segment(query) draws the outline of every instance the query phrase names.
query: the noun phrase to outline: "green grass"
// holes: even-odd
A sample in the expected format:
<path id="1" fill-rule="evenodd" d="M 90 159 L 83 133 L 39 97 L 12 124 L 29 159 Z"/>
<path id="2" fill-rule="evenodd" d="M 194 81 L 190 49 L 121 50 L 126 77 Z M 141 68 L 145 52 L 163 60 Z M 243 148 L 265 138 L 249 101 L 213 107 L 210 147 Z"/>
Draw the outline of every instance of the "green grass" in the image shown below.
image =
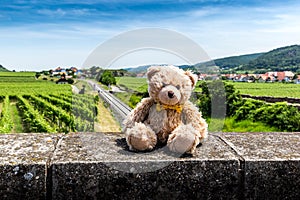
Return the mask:
<path id="1" fill-rule="evenodd" d="M 17 77 L 15 76 L 24 77 L 34 77 L 36 73 L 34 72 L 0 72 L 0 77 L 6 77 L 4 76 L 13 77 Z"/>
<path id="2" fill-rule="evenodd" d="M 130 98 L 132 94 L 130 93 L 125 92 L 121 92 L 119 93 L 115 93 L 114 95 L 123 102 L 128 105 L 130 104 Z"/>
<path id="3" fill-rule="evenodd" d="M 271 127 L 261 122 L 254 122 L 250 120 L 237 121 L 236 122 L 234 118 L 227 118 L 223 119 L 211 119 L 207 120 L 207 122 L 209 126 L 208 128 L 209 132 L 278 132 L 279 130 L 275 127 Z"/>
<path id="4" fill-rule="evenodd" d="M 14 125 L 12 131 L 10 132 L 15 133 L 23 133 L 24 131 L 22 124 L 22 120 L 16 105 L 16 102 L 12 101 L 10 105 L 10 110 L 13 122 Z"/>
<path id="5" fill-rule="evenodd" d="M 56 84 L 52 82 L 46 81 L 23 82 L 19 82 L 9 81 L 7 82 L 0 82 L 0 95 L 4 96 L 7 95 L 12 95 L 10 96 L 35 93 L 39 94 L 44 93 L 72 93 L 71 85 L 67 84 Z"/>
<path id="6" fill-rule="evenodd" d="M 132 90 L 139 92 L 143 92 L 147 91 L 148 86 L 147 83 L 147 79 L 145 78 L 127 77 L 116 77 L 116 79 L 117 85 L 122 86 L 120 87 L 125 86 L 127 89 Z"/>
<path id="7" fill-rule="evenodd" d="M 282 83 L 254 83 L 234 82 L 230 82 L 228 83 L 233 84 L 236 89 L 236 90 L 240 91 L 241 94 L 247 94 L 255 96 L 264 96 L 283 97 L 289 97 L 300 98 L 300 84 L 296 84 L 288 83 L 290 84 Z"/>

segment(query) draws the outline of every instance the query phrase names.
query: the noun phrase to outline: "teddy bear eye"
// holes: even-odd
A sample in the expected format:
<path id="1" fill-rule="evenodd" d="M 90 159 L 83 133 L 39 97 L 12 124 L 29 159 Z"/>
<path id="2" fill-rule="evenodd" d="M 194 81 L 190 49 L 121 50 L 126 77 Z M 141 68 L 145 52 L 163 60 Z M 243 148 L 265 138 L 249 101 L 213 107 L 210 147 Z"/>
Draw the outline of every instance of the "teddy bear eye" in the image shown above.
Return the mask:
<path id="1" fill-rule="evenodd" d="M 180 85 L 178 85 L 175 87 L 179 90 L 180 89 Z"/>
<path id="2" fill-rule="evenodd" d="M 162 83 L 162 87 L 164 87 L 168 85 L 166 83 Z"/>

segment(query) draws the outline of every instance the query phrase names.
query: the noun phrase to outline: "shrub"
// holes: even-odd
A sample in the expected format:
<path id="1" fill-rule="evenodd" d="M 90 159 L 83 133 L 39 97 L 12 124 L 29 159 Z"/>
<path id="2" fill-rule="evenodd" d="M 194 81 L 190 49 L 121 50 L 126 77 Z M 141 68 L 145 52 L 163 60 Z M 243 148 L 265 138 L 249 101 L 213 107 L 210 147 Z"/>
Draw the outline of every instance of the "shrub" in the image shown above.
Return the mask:
<path id="1" fill-rule="evenodd" d="M 74 83 L 74 79 L 70 79 L 72 78 L 68 79 L 67 80 L 67 81 L 69 84 L 73 84 Z"/>
<path id="2" fill-rule="evenodd" d="M 218 116 L 222 118 L 226 116 L 221 115 L 225 112 L 227 116 L 232 116 L 240 105 L 242 104 L 242 98 L 240 94 L 235 89 L 233 85 L 217 80 L 217 81 L 208 82 L 204 82 L 200 83 L 200 86 L 202 90 L 201 94 L 198 94 L 198 100 L 196 103 L 197 105 L 200 109 L 204 117 L 206 118 L 215 117 L 211 115 L 213 111 L 215 113 L 212 115 Z M 214 108 L 211 107 L 214 106 Z"/>
<path id="3" fill-rule="evenodd" d="M 142 97 L 135 94 L 132 94 L 129 100 L 129 106 L 132 108 L 134 108 L 138 102 L 139 103 L 141 101 Z"/>
<path id="4" fill-rule="evenodd" d="M 237 121 L 245 120 L 248 119 L 254 121 L 259 121 L 271 126 L 275 127 L 282 131 L 300 131 L 300 113 L 298 109 L 284 102 L 280 102 L 272 104 L 270 104 L 260 101 L 256 100 L 246 99 L 243 104 L 236 112 L 234 116 Z"/>

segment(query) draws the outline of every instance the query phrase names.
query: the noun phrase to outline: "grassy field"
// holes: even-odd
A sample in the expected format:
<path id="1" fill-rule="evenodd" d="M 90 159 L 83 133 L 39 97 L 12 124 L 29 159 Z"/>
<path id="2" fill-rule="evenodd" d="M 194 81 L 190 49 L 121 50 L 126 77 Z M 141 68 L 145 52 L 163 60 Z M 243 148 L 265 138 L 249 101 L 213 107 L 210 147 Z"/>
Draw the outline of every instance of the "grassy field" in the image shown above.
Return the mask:
<path id="1" fill-rule="evenodd" d="M 0 72 L 0 77 L 8 77 L 6 76 L 15 77 L 35 77 L 33 76 L 37 73 L 33 72 Z"/>
<path id="2" fill-rule="evenodd" d="M 146 92 L 148 87 L 146 78 L 127 77 L 117 77 L 116 80 L 118 86 L 122 87 L 126 87 L 127 89 L 139 92 Z"/>
<path id="3" fill-rule="evenodd" d="M 276 83 L 254 83 L 234 82 L 229 82 L 229 83 L 234 85 L 237 90 L 242 94 L 247 94 L 257 96 L 264 96 L 283 97 L 289 97 L 300 98 L 300 84 L 296 84 Z"/>
<path id="4" fill-rule="evenodd" d="M 273 127 L 271 127 L 263 123 L 259 122 L 254 122 L 250 120 L 244 120 L 237 122 L 236 122 L 234 118 L 230 117 L 229 118 L 221 119 L 211 119 L 207 120 L 209 133 L 210 132 L 258 132 L 277 132 L 278 130 L 277 128 Z"/>
<path id="5" fill-rule="evenodd" d="M 300 84 L 296 84 L 276 83 L 254 83 L 234 82 L 228 82 L 226 83 L 233 84 L 236 89 L 236 90 L 240 91 L 241 94 L 247 94 L 255 96 L 264 96 L 285 97 L 289 97 L 300 98 Z M 147 83 L 146 78 L 124 77 L 118 77 L 117 80 L 117 85 L 128 88 L 130 90 L 137 91 L 135 92 L 140 92 L 147 91 Z M 198 81 L 194 91 L 197 92 L 201 92 L 201 88 L 199 87 L 200 81 Z"/>

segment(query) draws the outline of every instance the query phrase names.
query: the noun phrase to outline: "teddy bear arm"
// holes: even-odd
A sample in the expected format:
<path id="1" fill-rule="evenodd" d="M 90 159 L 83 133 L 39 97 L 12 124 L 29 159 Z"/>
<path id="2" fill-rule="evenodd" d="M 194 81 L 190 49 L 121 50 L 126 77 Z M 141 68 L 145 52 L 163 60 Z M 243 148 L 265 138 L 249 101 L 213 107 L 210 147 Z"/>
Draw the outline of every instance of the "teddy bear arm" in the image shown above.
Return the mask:
<path id="1" fill-rule="evenodd" d="M 197 130 L 196 132 L 199 137 L 200 140 L 207 138 L 207 128 L 208 126 L 205 120 L 205 119 L 202 118 L 201 112 L 198 111 L 198 108 L 191 103 L 190 104 L 190 101 L 186 107 L 185 106 L 183 112 L 185 120 L 185 124 L 189 124 L 196 130 Z"/>
<path id="2" fill-rule="evenodd" d="M 154 103 L 154 100 L 151 98 L 144 98 L 130 113 L 127 117 L 124 122 L 123 122 L 126 128 L 130 128 L 134 126 L 135 122 L 143 122 L 147 117 L 149 113 L 149 111 L 151 107 Z"/>

